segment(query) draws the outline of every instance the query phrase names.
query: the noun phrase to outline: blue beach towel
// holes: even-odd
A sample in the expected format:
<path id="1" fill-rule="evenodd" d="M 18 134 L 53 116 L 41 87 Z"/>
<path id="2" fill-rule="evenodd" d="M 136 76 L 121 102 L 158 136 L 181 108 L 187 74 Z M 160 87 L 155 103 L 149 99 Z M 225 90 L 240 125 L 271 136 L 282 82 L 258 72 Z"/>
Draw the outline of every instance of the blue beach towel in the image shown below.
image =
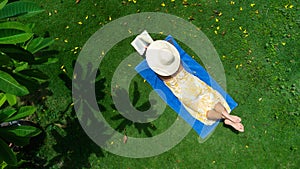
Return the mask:
<path id="1" fill-rule="evenodd" d="M 184 107 L 183 109 L 181 102 L 177 98 L 171 91 L 164 83 L 149 67 L 145 59 L 140 64 L 136 66 L 135 70 L 151 85 L 154 90 L 158 89 L 164 93 L 158 92 L 158 95 L 177 113 L 195 130 L 202 139 L 206 139 L 215 129 L 219 122 L 218 120 L 212 125 L 209 126 L 204 124 L 200 121 L 195 119 Z M 206 70 L 187 54 L 178 44 L 170 34 L 165 40 L 169 42 L 175 46 L 179 53 L 182 61 L 183 65 L 187 71 L 193 74 L 200 79 L 217 91 L 223 96 L 231 109 L 232 110 L 238 105 L 222 88 L 207 72 Z"/>

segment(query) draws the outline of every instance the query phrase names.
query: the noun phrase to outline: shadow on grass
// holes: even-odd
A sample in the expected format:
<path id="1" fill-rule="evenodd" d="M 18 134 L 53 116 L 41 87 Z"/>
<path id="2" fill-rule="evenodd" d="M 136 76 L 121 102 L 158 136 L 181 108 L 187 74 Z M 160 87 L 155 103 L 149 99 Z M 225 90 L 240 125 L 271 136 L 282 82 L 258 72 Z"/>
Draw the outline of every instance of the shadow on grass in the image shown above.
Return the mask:
<path id="1" fill-rule="evenodd" d="M 90 168 L 89 158 L 93 153 L 98 157 L 103 157 L 104 155 L 101 148 L 96 143 L 92 141 L 91 137 L 99 143 L 104 143 L 111 137 L 104 132 L 108 130 L 103 122 L 97 118 L 97 114 L 98 106 L 101 110 L 105 110 L 105 107 L 99 104 L 93 105 L 90 101 L 92 93 L 96 91 L 97 100 L 100 100 L 104 98 L 104 87 L 105 79 L 96 80 L 92 79 L 96 70 L 92 70 L 88 63 L 87 66 L 83 72 L 84 68 L 80 65 L 77 71 L 77 76 L 73 80 L 63 73 L 58 76 L 65 82 L 65 86 L 70 90 L 70 93 L 76 93 L 73 100 L 75 104 L 69 104 L 63 112 L 58 113 L 59 115 L 56 121 L 52 122 L 45 127 L 50 141 L 53 138 L 55 144 L 50 148 L 58 154 L 50 160 L 44 159 L 41 157 L 36 157 L 36 155 L 39 151 L 46 137 L 40 139 L 39 146 L 29 148 L 31 153 L 29 154 L 33 159 L 28 158 L 28 162 L 24 163 L 21 167 L 28 168 L 85 168 L 83 167 Z M 95 91 L 91 91 L 92 85 L 95 85 Z M 82 127 L 89 130 L 88 135 Z M 85 71 L 85 75 L 80 74 Z M 99 76 L 99 72 L 97 72 L 97 76 Z"/>
<path id="2" fill-rule="evenodd" d="M 157 130 L 156 126 L 154 126 L 151 122 L 147 122 L 152 120 L 153 119 L 157 119 L 160 115 L 156 113 L 157 111 L 153 108 L 156 103 L 157 105 L 157 101 L 153 100 L 148 101 L 137 107 L 137 103 L 140 98 L 140 91 L 139 93 L 137 82 L 134 82 L 133 97 L 132 102 L 132 104 L 128 98 L 129 98 L 129 94 L 125 89 L 119 88 L 114 89 L 114 94 L 116 95 L 113 95 L 114 101 L 120 102 L 116 108 L 116 105 L 111 105 L 112 108 L 117 111 L 122 113 L 111 117 L 111 120 L 120 121 L 121 121 L 119 125 L 117 126 L 116 130 L 120 131 L 118 132 L 126 131 L 126 127 L 128 127 L 132 126 L 138 130 L 138 131 L 140 135 L 143 131 L 148 137 L 152 137 L 153 135 L 151 131 L 153 131 Z M 129 119 L 134 119 L 134 121 L 133 121 Z"/>
<path id="3" fill-rule="evenodd" d="M 47 106 L 45 104 L 45 98 L 53 95 L 53 93 L 48 89 L 49 83 L 47 82 L 45 82 L 41 84 L 41 85 L 28 95 L 25 96 L 21 98 L 21 102 L 26 105 L 41 105 L 46 108 Z"/>
<path id="4" fill-rule="evenodd" d="M 98 119 L 96 114 L 99 107 L 101 111 L 105 110 L 105 107 L 99 104 L 92 104 L 91 96 L 96 95 L 96 100 L 102 100 L 106 94 L 103 91 L 105 87 L 104 85 L 105 81 L 104 78 L 96 80 L 94 79 L 94 75 L 99 76 L 100 72 L 95 72 L 98 70 L 93 70 L 91 64 L 87 64 L 85 68 L 81 65 L 77 64 L 77 68 L 74 74 L 76 74 L 76 77 L 73 77 L 73 81 L 65 74 L 59 74 L 60 78 L 64 81 L 67 88 L 72 91 L 73 99 L 76 108 L 74 109 L 72 109 L 72 117 L 75 116 L 75 110 L 76 109 L 77 118 L 73 118 L 67 117 L 67 126 L 63 131 L 67 134 L 64 136 L 61 135 L 55 130 L 52 131 L 52 135 L 55 139 L 57 144 L 52 147 L 59 155 L 52 159 L 47 166 L 51 167 L 58 164 L 60 168 L 77 168 L 90 167 L 89 160 L 90 155 L 94 153 L 97 156 L 104 156 L 102 150 L 97 144 L 92 141 L 90 137 L 91 137 L 101 143 L 104 143 L 111 137 L 104 132 L 108 129 L 107 128 L 102 121 Z M 95 86 L 95 91 L 91 90 L 93 85 Z M 86 133 L 86 130 L 89 130 L 89 137 Z M 82 127 L 86 127 L 84 131 Z"/>
<path id="5" fill-rule="evenodd" d="M 82 128 L 77 119 L 67 118 L 67 122 L 68 126 L 63 129 L 66 135 L 62 135 L 56 130 L 52 130 L 51 133 L 57 143 L 52 148 L 60 155 L 58 155 L 49 161 L 45 168 L 59 167 L 60 168 L 84 168 L 82 167 L 90 168 L 89 160 L 90 154 L 96 154 L 97 157 L 104 156 L 102 151 L 100 147 L 91 140 L 82 129 Z"/>
<path id="6" fill-rule="evenodd" d="M 104 155 L 101 148 L 90 139 L 83 130 L 77 118 L 67 117 L 66 120 L 66 125 L 56 125 L 59 123 L 52 124 L 48 126 L 50 131 L 49 135 L 54 139 L 56 144 L 51 147 L 58 155 L 57 155 L 49 161 L 43 158 L 36 155 L 37 153 L 43 145 L 43 141 L 46 139 L 46 135 L 45 131 L 40 135 L 32 139 L 30 144 L 22 149 L 22 159 L 27 160 L 18 168 L 82 168 L 90 168 L 89 158 L 93 153 L 98 157 L 103 157 Z"/>

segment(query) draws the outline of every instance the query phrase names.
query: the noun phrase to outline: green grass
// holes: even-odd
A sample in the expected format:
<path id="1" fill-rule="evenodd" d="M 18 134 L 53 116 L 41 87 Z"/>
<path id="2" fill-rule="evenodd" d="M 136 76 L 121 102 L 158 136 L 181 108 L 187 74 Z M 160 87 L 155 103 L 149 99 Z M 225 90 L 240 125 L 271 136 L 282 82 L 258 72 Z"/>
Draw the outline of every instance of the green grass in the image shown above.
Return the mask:
<path id="1" fill-rule="evenodd" d="M 58 50 L 59 63 L 40 68 L 50 76 L 49 90 L 51 94 L 45 98 L 45 103 L 40 105 L 38 114 L 34 120 L 44 128 L 45 132 L 42 142 L 38 142 L 33 146 L 25 147 L 24 153 L 18 155 L 30 161 L 24 164 L 24 168 L 132 168 L 259 168 L 298 168 L 300 164 L 300 117 L 300 96 L 299 92 L 300 88 L 299 55 L 300 51 L 299 32 L 300 21 L 298 0 L 274 1 L 270 0 L 236 1 L 233 5 L 228 1 L 214 1 L 210 0 L 196 1 L 188 0 L 188 5 L 184 6 L 182 1 L 150 1 L 144 2 L 139 0 L 135 3 L 124 0 L 96 1 L 82 1 L 78 4 L 71 0 L 65 1 L 33 0 L 45 9 L 44 14 L 21 20 L 27 23 L 34 23 L 36 33 L 42 36 L 46 34 L 57 40 L 52 49 Z M 194 24 L 204 32 L 216 48 L 225 70 L 227 83 L 227 92 L 240 104 L 232 113 L 242 117 L 245 128 L 245 133 L 236 133 L 220 124 L 210 138 L 204 144 L 199 144 L 196 132 L 192 131 L 176 146 L 163 154 L 153 157 L 141 159 L 134 159 L 118 156 L 101 149 L 83 132 L 71 105 L 72 97 L 70 86 L 65 77 L 72 77 L 73 61 L 75 61 L 81 48 L 93 33 L 106 24 L 120 17 L 139 12 L 163 12 L 178 16 Z M 102 85 L 100 104 L 105 108 L 103 112 L 105 117 L 114 128 L 120 127 L 121 133 L 125 127 L 128 135 L 136 137 L 146 137 L 159 134 L 168 128 L 176 118 L 176 114 L 168 107 L 160 118 L 149 124 L 139 126 L 128 123 L 121 124 L 124 119 L 112 120 L 119 113 L 112 108 L 112 100 L 110 94 L 110 83 L 114 70 L 123 59 L 118 53 L 123 52 L 124 56 L 133 52 L 134 48 L 127 48 L 134 36 L 119 43 L 115 49 L 108 53 L 100 66 L 101 71 L 99 77 L 106 80 Z M 132 81 L 130 97 L 133 101 L 134 92 L 140 93 L 140 98 L 136 103 L 136 107 L 148 108 L 148 94 L 152 88 L 137 75 Z M 136 82 L 137 90 L 133 88 Z M 60 67 L 64 66 L 65 73 Z M 219 31 L 215 33 L 219 25 Z M 165 6 L 160 5 L 164 2 Z"/>

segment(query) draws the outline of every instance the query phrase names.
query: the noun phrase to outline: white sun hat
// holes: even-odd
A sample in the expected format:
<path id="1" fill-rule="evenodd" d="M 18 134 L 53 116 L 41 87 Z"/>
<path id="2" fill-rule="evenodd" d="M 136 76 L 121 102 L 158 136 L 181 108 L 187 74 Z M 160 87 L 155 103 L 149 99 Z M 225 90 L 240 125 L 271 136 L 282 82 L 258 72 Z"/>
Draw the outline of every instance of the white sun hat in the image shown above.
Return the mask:
<path id="1" fill-rule="evenodd" d="M 146 52 L 146 60 L 150 68 L 156 73 L 162 76 L 169 76 L 173 74 L 179 69 L 180 63 L 180 55 L 176 48 L 171 44 L 168 42 L 164 40 L 156 40 L 149 45 Z"/>

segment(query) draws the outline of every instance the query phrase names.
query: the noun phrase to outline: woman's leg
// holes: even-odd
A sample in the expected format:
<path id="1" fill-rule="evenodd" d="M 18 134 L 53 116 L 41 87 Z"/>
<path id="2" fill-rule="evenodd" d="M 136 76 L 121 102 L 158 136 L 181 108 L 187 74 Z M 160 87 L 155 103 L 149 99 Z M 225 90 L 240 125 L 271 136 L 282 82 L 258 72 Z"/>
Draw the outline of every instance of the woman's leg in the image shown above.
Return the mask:
<path id="1" fill-rule="evenodd" d="M 222 119 L 222 113 L 219 112 L 213 109 L 214 110 L 209 110 L 207 113 L 207 119 L 212 120 L 217 120 Z"/>
<path id="2" fill-rule="evenodd" d="M 233 122 L 241 122 L 241 118 L 237 116 L 231 115 L 229 114 L 223 105 L 219 102 L 215 105 L 214 109 L 219 112 L 221 112 L 222 115 L 224 119 L 228 119 L 232 121 Z"/>
<path id="3" fill-rule="evenodd" d="M 241 121 L 239 117 L 230 115 L 228 113 L 224 107 L 222 105 L 220 106 L 221 103 L 219 103 L 214 107 L 218 109 L 209 110 L 207 113 L 207 118 L 211 120 L 214 120 L 225 119 L 224 122 L 226 125 L 230 125 L 231 126 L 235 129 L 241 132 L 244 132 L 244 126 L 239 122 Z M 227 118 L 228 117 L 230 118 Z"/>

